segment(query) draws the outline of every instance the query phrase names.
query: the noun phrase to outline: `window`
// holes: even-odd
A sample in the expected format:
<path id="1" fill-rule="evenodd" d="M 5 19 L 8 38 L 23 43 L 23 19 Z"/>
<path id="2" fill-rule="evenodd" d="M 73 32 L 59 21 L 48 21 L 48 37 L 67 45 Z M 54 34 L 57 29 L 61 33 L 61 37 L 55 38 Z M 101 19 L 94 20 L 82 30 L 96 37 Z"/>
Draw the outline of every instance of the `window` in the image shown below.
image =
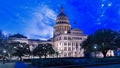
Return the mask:
<path id="1" fill-rule="evenodd" d="M 82 37 L 73 37 L 73 39 L 78 40 L 82 40 Z"/>
<path id="2" fill-rule="evenodd" d="M 59 37 L 59 40 L 61 40 L 61 37 Z"/>
<path id="3" fill-rule="evenodd" d="M 64 51 L 67 51 L 67 47 L 64 47 Z"/>
<path id="4" fill-rule="evenodd" d="M 72 44 L 69 42 L 68 45 L 69 46 Z"/>
<path id="5" fill-rule="evenodd" d="M 67 56 L 66 52 L 64 55 L 65 56 Z"/>
<path id="6" fill-rule="evenodd" d="M 67 37 L 64 37 L 64 40 L 67 40 Z"/>
<path id="7" fill-rule="evenodd" d="M 66 44 L 68 43 L 64 42 L 64 46 L 68 45 Z"/>
<path id="8" fill-rule="evenodd" d="M 72 32 L 72 34 L 77 35 L 82 35 L 82 32 Z"/>
<path id="9" fill-rule="evenodd" d="M 71 47 L 68 47 L 68 51 L 71 51 Z"/>
<path id="10" fill-rule="evenodd" d="M 58 38 L 56 38 L 56 41 L 58 41 Z"/>
<path id="11" fill-rule="evenodd" d="M 78 48 L 78 44 L 76 42 L 76 51 Z"/>
<path id="12" fill-rule="evenodd" d="M 68 53 L 68 56 L 71 56 L 71 53 Z"/>
<path id="13" fill-rule="evenodd" d="M 68 37 L 68 40 L 71 40 L 71 37 Z"/>
<path id="14" fill-rule="evenodd" d="M 82 38 L 78 38 L 81 40 L 82 40 Z"/>

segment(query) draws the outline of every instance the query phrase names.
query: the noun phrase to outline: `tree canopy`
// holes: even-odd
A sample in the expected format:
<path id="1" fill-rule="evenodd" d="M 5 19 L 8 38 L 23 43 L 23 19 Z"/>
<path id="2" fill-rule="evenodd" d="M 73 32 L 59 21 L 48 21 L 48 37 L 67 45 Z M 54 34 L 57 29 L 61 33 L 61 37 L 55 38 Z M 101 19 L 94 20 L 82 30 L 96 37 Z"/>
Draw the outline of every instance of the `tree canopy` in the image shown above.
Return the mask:
<path id="1" fill-rule="evenodd" d="M 103 54 L 105 58 L 106 56 L 107 51 L 111 49 L 112 51 L 115 47 L 116 48 L 117 45 L 115 44 L 116 42 L 115 41 L 117 36 L 119 35 L 118 32 L 108 29 L 100 29 L 96 31 L 92 34 L 90 35 L 89 35 L 87 39 L 84 41 L 83 40 L 82 47 L 84 48 L 86 52 L 91 52 L 97 50 L 97 51 L 101 51 Z M 96 48 L 94 48 L 95 46 L 96 44 Z"/>
<path id="2" fill-rule="evenodd" d="M 29 55 L 30 55 L 31 51 L 30 53 L 29 45 L 25 43 L 16 42 L 12 42 L 11 44 L 10 42 L 6 48 L 9 54 L 14 56 L 18 56 L 20 58 L 20 62 L 22 60 L 22 56 Z"/>
<path id="3" fill-rule="evenodd" d="M 46 59 L 47 55 L 51 55 L 55 53 L 55 51 L 52 46 L 53 45 L 48 43 L 46 44 L 40 44 L 33 50 L 33 54 L 36 55 L 38 55 L 40 57 L 45 56 Z"/>

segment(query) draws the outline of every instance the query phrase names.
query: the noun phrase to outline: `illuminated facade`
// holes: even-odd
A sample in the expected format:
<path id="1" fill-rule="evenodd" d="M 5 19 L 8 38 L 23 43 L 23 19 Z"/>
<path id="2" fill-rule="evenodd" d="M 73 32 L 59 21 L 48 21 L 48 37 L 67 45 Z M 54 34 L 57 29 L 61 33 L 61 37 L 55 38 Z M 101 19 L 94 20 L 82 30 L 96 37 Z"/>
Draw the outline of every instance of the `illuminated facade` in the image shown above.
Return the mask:
<path id="1" fill-rule="evenodd" d="M 82 40 L 83 42 L 87 37 L 87 36 L 83 34 L 81 30 L 76 28 L 75 29 L 71 29 L 71 24 L 70 26 L 68 18 L 64 13 L 64 9 L 62 8 L 60 9 L 60 13 L 57 17 L 56 20 L 56 24 L 54 26 L 54 31 L 53 44 L 56 51 L 59 52 L 59 57 L 83 57 L 84 55 L 84 49 L 82 48 L 81 47 Z"/>

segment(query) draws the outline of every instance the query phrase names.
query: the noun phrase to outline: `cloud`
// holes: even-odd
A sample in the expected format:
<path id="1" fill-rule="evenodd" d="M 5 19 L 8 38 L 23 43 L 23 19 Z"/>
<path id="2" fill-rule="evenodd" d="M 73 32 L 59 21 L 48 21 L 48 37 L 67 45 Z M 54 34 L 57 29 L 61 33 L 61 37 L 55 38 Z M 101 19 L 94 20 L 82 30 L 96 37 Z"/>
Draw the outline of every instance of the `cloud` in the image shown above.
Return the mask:
<path id="1" fill-rule="evenodd" d="M 27 23 L 25 27 L 25 31 L 24 31 L 26 35 L 30 38 L 41 39 L 45 39 L 43 40 L 48 39 L 52 37 L 53 37 L 53 26 L 55 22 L 56 16 L 56 12 L 55 12 L 46 5 L 42 5 L 39 7 L 35 8 L 31 14 L 31 18 L 30 18 L 26 21 L 25 22 Z"/>

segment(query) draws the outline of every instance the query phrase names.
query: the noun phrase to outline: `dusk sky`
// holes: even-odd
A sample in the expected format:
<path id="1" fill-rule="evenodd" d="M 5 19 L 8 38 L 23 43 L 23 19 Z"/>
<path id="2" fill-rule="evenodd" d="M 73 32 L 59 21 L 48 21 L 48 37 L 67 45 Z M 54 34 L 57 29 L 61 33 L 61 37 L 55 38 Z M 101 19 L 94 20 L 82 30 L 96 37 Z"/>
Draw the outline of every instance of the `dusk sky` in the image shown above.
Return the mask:
<path id="1" fill-rule="evenodd" d="M 116 30 L 120 30 L 120 0 L 0 0 L 0 29 L 3 30 L 4 33 L 9 34 L 14 34 L 19 33 L 24 35 L 28 37 L 28 38 L 41 39 L 48 39 L 52 37 L 53 33 L 53 27 L 55 23 L 55 20 L 60 11 L 61 4 L 64 8 L 64 11 L 67 16 L 68 16 L 69 22 L 72 26 L 72 28 L 76 28 L 75 27 L 80 29 L 83 30 L 84 34 L 89 34 L 93 32 L 98 29 L 102 28 L 106 28 Z M 76 24 L 74 24 L 74 21 L 76 21 Z"/>

